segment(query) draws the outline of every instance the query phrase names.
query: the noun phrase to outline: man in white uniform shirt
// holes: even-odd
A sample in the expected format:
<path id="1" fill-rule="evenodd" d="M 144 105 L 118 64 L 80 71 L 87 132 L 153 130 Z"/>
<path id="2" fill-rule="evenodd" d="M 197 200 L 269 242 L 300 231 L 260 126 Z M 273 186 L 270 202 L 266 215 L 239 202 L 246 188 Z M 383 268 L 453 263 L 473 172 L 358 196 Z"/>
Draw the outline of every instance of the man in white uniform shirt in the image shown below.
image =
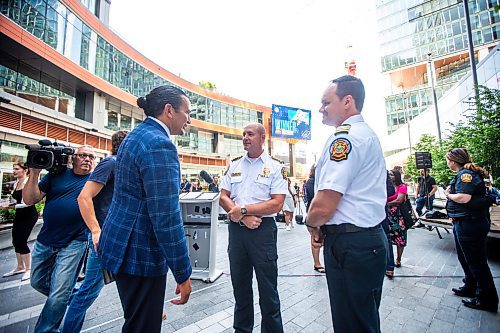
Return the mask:
<path id="1" fill-rule="evenodd" d="M 255 123 L 245 126 L 243 134 L 243 145 L 247 153 L 243 156 L 232 160 L 222 182 L 220 204 L 224 210 L 228 212 L 228 216 L 231 221 L 228 226 L 229 232 L 229 241 L 228 252 L 230 263 L 231 278 L 235 300 L 234 319 L 233 327 L 237 333 L 244 332 L 252 332 L 254 324 L 253 294 L 252 285 L 253 273 L 255 269 L 259 292 L 259 301 L 262 317 L 261 332 L 278 333 L 283 332 L 280 303 L 277 287 L 277 229 L 274 217 L 282 208 L 286 194 L 288 190 L 286 177 L 282 173 L 284 167 L 281 162 L 269 156 L 263 149 L 266 136 L 264 125 Z"/>
<path id="2" fill-rule="evenodd" d="M 337 128 L 328 140 L 316 168 L 315 196 L 310 207 L 307 220 L 313 246 L 324 246 L 324 256 L 334 332 L 380 332 L 379 308 L 387 257 L 387 240 L 380 224 L 385 219 L 386 185 L 386 168 L 380 143 L 375 133 L 364 121 L 360 113 L 363 106 L 365 94 L 363 84 L 358 78 L 347 75 L 333 80 L 323 94 L 320 112 L 323 116 L 323 123 Z"/>

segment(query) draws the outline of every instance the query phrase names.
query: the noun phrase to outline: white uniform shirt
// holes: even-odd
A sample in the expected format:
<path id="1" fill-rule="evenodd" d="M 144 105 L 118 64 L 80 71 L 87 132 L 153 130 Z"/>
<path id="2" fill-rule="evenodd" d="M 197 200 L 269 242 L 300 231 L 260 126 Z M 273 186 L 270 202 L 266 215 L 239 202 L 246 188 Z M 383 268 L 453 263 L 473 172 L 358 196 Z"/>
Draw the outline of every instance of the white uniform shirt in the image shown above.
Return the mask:
<path id="1" fill-rule="evenodd" d="M 263 152 L 257 159 L 250 159 L 246 153 L 242 158 L 232 160 L 222 181 L 221 188 L 230 192 L 230 197 L 236 204 L 240 206 L 264 202 L 270 200 L 273 194 L 288 194 L 288 184 L 282 173 L 284 165 L 278 161 L 271 158 L 267 153 Z M 265 216 L 268 217 L 276 216 L 276 214 Z"/>
<path id="2" fill-rule="evenodd" d="M 350 124 L 350 129 L 340 132 L 341 127 L 337 128 L 337 133 L 332 135 L 327 141 L 321 156 L 317 163 L 315 183 L 315 193 L 322 190 L 332 190 L 343 194 L 338 206 L 331 219 L 325 224 L 330 225 L 349 223 L 365 228 L 376 226 L 385 219 L 386 189 L 386 167 L 380 143 L 375 133 L 364 121 L 362 115 L 355 115 L 347 119 L 342 125 Z"/>

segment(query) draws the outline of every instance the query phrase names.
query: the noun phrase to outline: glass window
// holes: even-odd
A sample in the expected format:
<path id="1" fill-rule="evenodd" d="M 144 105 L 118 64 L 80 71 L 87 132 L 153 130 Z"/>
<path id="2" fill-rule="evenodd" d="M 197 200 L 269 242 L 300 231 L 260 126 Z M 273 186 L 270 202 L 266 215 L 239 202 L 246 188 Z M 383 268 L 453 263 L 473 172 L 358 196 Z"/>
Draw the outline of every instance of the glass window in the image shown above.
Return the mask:
<path id="1" fill-rule="evenodd" d="M 73 14 L 74 13 L 69 12 L 68 14 L 67 21 L 65 39 L 64 52 L 63 54 L 74 62 L 80 65 L 80 60 L 82 41 L 82 23 L 80 19 Z"/>
<path id="2" fill-rule="evenodd" d="M 131 126 L 132 126 L 131 122 L 132 118 L 128 116 L 121 114 L 120 117 L 120 129 L 123 130 L 131 130 Z"/>
<path id="3" fill-rule="evenodd" d="M 111 130 L 115 131 L 119 130 L 118 123 L 118 115 L 116 112 L 110 111 L 108 113 L 107 124 L 105 127 Z"/>
<path id="4" fill-rule="evenodd" d="M 29 32 L 36 36 L 38 38 L 43 39 L 43 36 L 45 28 L 46 2 L 42 1 L 32 1 L 23 1 L 21 11 L 21 26 Z"/>
<path id="5" fill-rule="evenodd" d="M 488 9 L 488 7 L 487 0 L 477 0 L 479 9 L 479 11 L 482 11 Z"/>
<path id="6" fill-rule="evenodd" d="M 489 25 L 490 24 L 489 20 L 489 16 L 490 16 L 488 12 L 485 12 L 480 14 L 480 18 L 481 26 L 483 26 L 484 27 Z"/>
<path id="7" fill-rule="evenodd" d="M 493 36 L 492 29 L 488 27 L 488 28 L 482 30 L 483 38 L 485 43 L 492 42 L 493 40 Z"/>

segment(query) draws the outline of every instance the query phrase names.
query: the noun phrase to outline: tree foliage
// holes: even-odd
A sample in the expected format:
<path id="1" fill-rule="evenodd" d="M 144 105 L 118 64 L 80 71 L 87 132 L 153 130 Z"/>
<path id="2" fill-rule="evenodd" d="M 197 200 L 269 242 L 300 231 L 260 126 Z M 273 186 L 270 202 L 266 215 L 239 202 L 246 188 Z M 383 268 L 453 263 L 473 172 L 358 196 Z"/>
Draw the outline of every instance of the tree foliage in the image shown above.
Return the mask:
<path id="1" fill-rule="evenodd" d="M 208 81 L 201 81 L 197 84 L 201 87 L 208 90 L 212 91 L 216 91 L 217 89 L 216 84 L 212 82 Z"/>
<path id="2" fill-rule="evenodd" d="M 458 123 L 449 139 L 451 147 L 463 147 L 467 149 L 472 157 L 472 161 L 484 167 L 495 177 L 500 177 L 500 90 L 492 89 L 483 86 L 479 86 L 479 99 L 475 104 L 477 109 L 465 116 L 468 121 Z"/>
<path id="3" fill-rule="evenodd" d="M 441 145 L 435 137 L 428 135 L 423 135 L 418 143 L 415 147 L 415 151 L 431 152 L 433 165 L 432 174 L 438 184 L 448 184 L 453 175 L 446 164 L 445 155 L 449 148 L 465 147 L 469 152 L 473 162 L 486 168 L 497 180 L 500 175 L 500 94 L 498 90 L 488 88 L 483 86 L 479 86 L 478 100 L 474 103 L 475 109 L 467 111 L 464 115 L 467 121 L 456 124 L 453 129 L 449 138 L 442 140 Z M 412 181 L 416 181 L 419 173 L 415 165 L 415 158 L 412 154 L 405 164 L 405 174 L 409 175 Z"/>

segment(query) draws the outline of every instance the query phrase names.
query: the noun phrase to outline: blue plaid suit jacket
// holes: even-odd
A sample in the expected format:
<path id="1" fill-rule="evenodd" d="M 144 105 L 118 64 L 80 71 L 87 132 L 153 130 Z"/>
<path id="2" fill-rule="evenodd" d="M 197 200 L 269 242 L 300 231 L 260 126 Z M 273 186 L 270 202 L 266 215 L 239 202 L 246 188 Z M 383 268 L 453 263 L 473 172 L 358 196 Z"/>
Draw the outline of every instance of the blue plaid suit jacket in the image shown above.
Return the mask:
<path id="1" fill-rule="evenodd" d="M 179 199 L 180 166 L 176 147 L 160 124 L 151 119 L 147 119 L 128 134 L 121 145 L 116 160 L 114 195 L 111 206 L 103 226 L 98 250 L 102 267 L 114 273 L 123 273 L 139 276 L 156 276 L 165 275 L 170 268 L 178 284 L 188 279 L 192 272 L 181 215 Z"/>

